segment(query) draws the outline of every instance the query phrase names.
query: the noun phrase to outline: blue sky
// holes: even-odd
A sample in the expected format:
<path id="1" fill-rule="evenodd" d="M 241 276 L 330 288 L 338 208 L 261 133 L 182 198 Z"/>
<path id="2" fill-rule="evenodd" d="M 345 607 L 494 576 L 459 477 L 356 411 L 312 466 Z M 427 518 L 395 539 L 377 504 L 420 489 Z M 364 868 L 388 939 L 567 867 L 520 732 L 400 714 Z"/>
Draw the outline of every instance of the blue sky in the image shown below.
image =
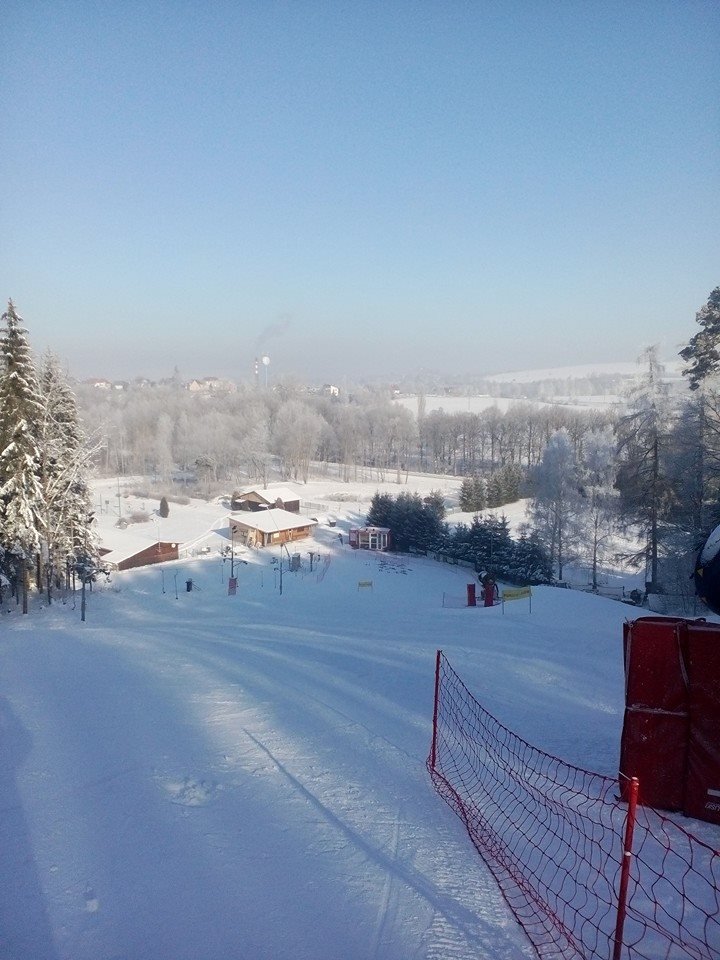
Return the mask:
<path id="1" fill-rule="evenodd" d="M 358 371 L 391 377 L 423 370 L 477 373 L 631 359 L 652 342 L 669 358 L 695 332 L 694 315 L 720 280 L 720 5 L 713 2 L 422 2 L 158 2 L 88 3 L 5 0 L 0 13 L 3 54 L 0 106 L 4 136 L 0 153 L 1 297 L 13 297 L 37 352 L 49 347 L 66 360 L 73 375 L 115 377 L 214 374 L 249 379 L 256 354 L 271 356 L 270 374 L 336 380 Z"/>

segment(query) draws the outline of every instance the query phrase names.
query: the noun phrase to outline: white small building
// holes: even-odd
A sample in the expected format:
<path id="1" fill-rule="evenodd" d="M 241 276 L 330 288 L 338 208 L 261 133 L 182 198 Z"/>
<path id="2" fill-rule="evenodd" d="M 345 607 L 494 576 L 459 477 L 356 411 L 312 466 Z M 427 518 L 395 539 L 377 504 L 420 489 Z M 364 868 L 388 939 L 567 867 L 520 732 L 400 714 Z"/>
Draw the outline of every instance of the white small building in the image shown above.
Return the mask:
<path id="1" fill-rule="evenodd" d="M 385 551 L 389 549 L 391 544 L 391 533 L 390 528 L 370 526 L 359 528 L 350 528 L 348 540 L 350 546 L 356 549 L 365 549 L 379 551 Z"/>

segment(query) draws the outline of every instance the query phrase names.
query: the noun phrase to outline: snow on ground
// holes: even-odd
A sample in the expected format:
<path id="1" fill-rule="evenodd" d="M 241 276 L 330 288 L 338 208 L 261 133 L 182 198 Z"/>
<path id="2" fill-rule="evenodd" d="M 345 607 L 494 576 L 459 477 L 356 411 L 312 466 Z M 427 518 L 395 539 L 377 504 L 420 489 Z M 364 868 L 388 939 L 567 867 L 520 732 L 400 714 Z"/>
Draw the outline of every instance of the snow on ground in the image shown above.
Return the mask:
<path id="1" fill-rule="evenodd" d="M 536 588 L 531 605 L 518 600 L 505 608 L 443 608 L 442 593 L 463 597 L 469 572 L 424 558 L 381 556 L 353 551 L 337 539 L 356 518 L 357 504 L 338 508 L 338 526 L 319 525 L 314 540 L 301 543 L 302 570 L 280 574 L 277 548 L 244 552 L 239 563 L 237 595 L 228 595 L 229 563 L 218 554 L 117 574 L 90 595 L 85 624 L 72 601 L 35 609 L 25 618 L 14 607 L 0 619 L 0 849 L 0 957 L 16 960 L 339 960 L 477 960 L 518 960 L 534 956 L 459 821 L 433 791 L 424 765 L 430 743 L 435 649 L 440 648 L 487 709 L 519 735 L 574 764 L 613 776 L 617 769 L 623 704 L 622 623 L 631 609 L 617 602 L 572 591 Z"/>

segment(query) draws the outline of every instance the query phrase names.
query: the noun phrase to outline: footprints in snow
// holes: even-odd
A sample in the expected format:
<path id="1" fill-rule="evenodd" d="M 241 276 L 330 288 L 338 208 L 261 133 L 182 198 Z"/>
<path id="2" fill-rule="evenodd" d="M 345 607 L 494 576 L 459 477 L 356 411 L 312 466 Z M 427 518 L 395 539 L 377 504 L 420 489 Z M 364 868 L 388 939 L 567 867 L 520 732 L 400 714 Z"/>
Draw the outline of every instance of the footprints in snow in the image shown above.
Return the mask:
<path id="1" fill-rule="evenodd" d="M 209 803 L 217 791 L 221 789 L 220 785 L 197 779 L 186 777 L 181 780 L 175 779 L 158 779 L 158 784 L 165 793 L 169 802 L 187 807 L 196 807 L 203 806 Z"/>
<path id="2" fill-rule="evenodd" d="M 84 891 L 85 911 L 90 914 L 98 912 L 100 907 L 99 901 L 95 894 L 93 889 L 88 885 Z"/>

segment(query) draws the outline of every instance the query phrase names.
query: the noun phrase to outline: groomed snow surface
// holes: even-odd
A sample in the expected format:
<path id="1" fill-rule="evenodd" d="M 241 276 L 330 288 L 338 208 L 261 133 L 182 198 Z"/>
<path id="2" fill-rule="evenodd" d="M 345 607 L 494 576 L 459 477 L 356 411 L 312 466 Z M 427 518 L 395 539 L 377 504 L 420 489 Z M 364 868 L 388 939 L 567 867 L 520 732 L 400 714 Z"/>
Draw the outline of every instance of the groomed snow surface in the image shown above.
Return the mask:
<path id="1" fill-rule="evenodd" d="M 83 624 L 79 605 L 54 603 L 23 617 L 14 607 L 0 619 L 0 959 L 5 960 L 255 960 L 517 960 L 534 956 L 460 822 L 433 791 L 424 764 L 430 746 L 435 652 L 439 646 L 485 707 L 520 736 L 572 763 L 613 776 L 617 768 L 623 704 L 622 622 L 632 610 L 621 603 L 572 591 L 536 588 L 532 599 L 490 609 L 442 607 L 443 592 L 461 599 L 472 573 L 427 559 L 372 555 L 338 542 L 356 517 L 340 512 L 337 527 L 320 524 L 314 540 L 301 543 L 302 570 L 279 577 L 277 548 L 243 552 L 236 596 L 228 595 L 229 562 L 217 555 L 117 574 L 92 592 Z"/>

